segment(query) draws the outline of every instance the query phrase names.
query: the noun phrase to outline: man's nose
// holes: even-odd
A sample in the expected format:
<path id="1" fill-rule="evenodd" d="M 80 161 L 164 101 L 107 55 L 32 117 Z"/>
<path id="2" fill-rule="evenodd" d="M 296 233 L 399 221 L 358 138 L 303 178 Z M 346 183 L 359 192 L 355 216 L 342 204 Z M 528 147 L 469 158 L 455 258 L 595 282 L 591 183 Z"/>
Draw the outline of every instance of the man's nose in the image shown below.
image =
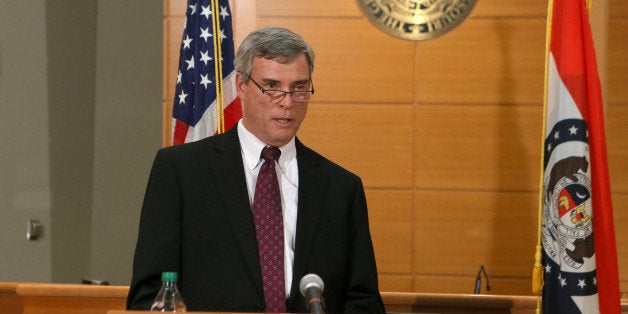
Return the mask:
<path id="1" fill-rule="evenodd" d="M 292 108 L 293 104 L 292 98 L 292 94 L 288 93 L 286 93 L 284 97 L 278 102 L 281 107 L 284 108 L 288 109 Z"/>

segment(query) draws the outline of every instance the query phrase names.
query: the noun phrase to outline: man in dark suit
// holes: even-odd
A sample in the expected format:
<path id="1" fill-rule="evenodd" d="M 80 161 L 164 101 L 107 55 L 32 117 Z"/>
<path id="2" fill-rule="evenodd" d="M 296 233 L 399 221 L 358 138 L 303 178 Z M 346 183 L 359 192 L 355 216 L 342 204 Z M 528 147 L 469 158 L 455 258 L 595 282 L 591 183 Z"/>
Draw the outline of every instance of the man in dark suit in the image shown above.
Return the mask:
<path id="1" fill-rule="evenodd" d="M 295 135 L 306 114 L 310 95 L 314 92 L 311 76 L 313 70 L 314 52 L 301 37 L 288 30 L 280 28 L 264 28 L 252 33 L 243 41 L 236 55 L 236 87 L 242 103 L 243 117 L 237 126 L 225 133 L 195 142 L 162 149 L 156 155 L 144 198 L 127 307 L 131 309 L 148 309 L 160 288 L 160 274 L 165 271 L 179 272 L 181 292 L 189 310 L 204 311 L 275 311 L 267 306 L 267 277 L 262 271 L 261 261 L 268 259 L 258 250 L 259 226 L 255 217 L 256 179 L 266 161 L 259 157 L 265 147 L 278 148 L 280 155 L 274 163 L 281 197 L 282 241 L 281 259 L 281 302 L 285 312 L 307 312 L 308 302 L 299 292 L 299 280 L 308 273 L 318 274 L 324 281 L 323 303 L 327 312 L 340 313 L 381 313 L 385 311 L 378 289 L 377 272 L 369 228 L 366 201 L 360 178 L 328 160 L 302 144 Z"/>

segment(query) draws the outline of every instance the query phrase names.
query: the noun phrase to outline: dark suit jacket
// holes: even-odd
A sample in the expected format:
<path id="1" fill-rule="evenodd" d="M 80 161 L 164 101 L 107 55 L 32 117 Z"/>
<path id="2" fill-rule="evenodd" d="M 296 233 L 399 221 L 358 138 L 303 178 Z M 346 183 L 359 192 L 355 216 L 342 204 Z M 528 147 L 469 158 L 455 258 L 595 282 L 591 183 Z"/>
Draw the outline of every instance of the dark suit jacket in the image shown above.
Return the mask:
<path id="1" fill-rule="evenodd" d="M 160 286 L 160 274 L 164 271 L 175 271 L 179 273 L 181 292 L 189 310 L 202 311 L 264 311 L 265 307 L 254 223 L 251 212 L 237 131 L 235 126 L 229 132 L 192 143 L 161 149 L 156 155 L 147 187 L 140 220 L 139 234 L 134 258 L 133 275 L 127 302 L 128 309 L 148 309 Z M 307 312 L 307 305 L 298 288 L 301 277 L 309 273 L 317 273 L 323 280 L 325 285 L 323 294 L 326 310 L 331 313 L 350 312 L 385 312 L 378 288 L 377 272 L 369 229 L 365 196 L 360 178 L 328 160 L 297 141 L 296 145 L 299 174 L 298 211 L 292 288 L 287 303 L 287 312 Z"/>

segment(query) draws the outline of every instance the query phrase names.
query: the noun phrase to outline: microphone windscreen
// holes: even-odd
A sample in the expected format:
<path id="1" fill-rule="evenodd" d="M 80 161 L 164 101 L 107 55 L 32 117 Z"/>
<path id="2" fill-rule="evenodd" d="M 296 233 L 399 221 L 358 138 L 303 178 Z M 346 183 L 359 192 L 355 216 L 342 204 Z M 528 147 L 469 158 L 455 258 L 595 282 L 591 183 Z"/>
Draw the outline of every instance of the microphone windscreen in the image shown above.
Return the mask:
<path id="1" fill-rule="evenodd" d="M 315 274 L 311 273 L 306 275 L 301 279 L 299 287 L 300 287 L 300 291 L 303 296 L 306 296 L 306 292 L 307 288 L 314 286 L 318 288 L 319 289 L 321 293 L 324 289 L 324 284 L 322 278 Z"/>

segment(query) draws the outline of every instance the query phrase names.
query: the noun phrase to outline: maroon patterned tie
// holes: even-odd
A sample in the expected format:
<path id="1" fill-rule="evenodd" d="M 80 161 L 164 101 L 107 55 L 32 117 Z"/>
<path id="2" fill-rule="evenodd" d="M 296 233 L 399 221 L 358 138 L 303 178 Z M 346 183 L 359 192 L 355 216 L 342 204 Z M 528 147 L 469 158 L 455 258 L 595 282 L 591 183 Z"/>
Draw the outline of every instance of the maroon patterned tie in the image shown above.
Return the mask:
<path id="1" fill-rule="evenodd" d="M 266 312 L 286 312 L 284 270 L 284 240 L 283 221 L 280 192 L 275 167 L 275 161 L 279 159 L 281 152 L 277 147 L 265 147 L 262 151 L 261 156 L 264 160 L 259 172 L 256 184 L 253 205 L 253 213 L 258 243 L 258 248 L 263 281 L 263 287 L 266 303 Z"/>

